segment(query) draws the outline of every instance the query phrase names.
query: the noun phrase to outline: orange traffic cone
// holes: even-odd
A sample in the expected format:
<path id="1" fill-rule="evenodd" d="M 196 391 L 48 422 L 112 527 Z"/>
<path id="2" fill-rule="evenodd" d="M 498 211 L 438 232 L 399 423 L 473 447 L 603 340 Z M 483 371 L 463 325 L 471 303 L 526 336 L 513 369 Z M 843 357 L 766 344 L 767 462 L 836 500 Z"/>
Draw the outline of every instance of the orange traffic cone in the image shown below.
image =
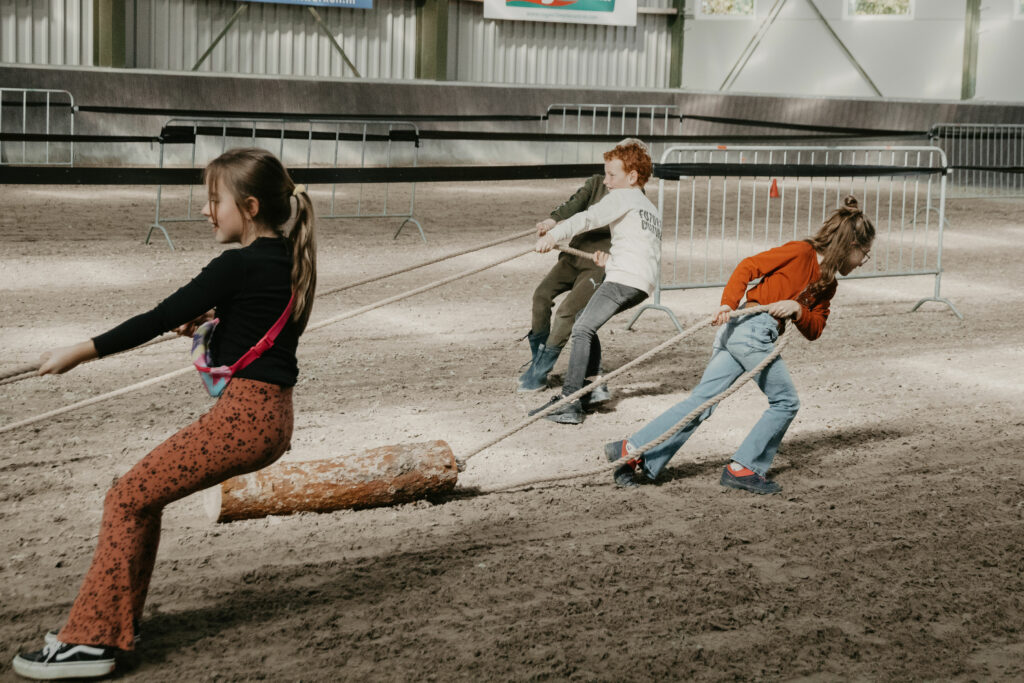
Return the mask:
<path id="1" fill-rule="evenodd" d="M 772 179 L 769 195 L 770 198 L 779 198 L 780 195 L 776 179 Z"/>

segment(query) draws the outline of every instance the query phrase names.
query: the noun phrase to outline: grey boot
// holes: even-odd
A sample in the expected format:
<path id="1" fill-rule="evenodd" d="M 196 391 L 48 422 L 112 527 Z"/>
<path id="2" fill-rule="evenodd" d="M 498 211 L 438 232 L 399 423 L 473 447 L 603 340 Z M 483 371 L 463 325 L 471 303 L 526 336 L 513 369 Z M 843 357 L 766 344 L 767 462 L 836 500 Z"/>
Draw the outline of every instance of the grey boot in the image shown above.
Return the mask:
<path id="1" fill-rule="evenodd" d="M 524 392 L 537 391 L 546 388 L 548 375 L 553 368 L 563 347 L 556 347 L 542 346 L 527 372 L 521 377 L 517 391 Z"/>
<path id="2" fill-rule="evenodd" d="M 590 392 L 586 397 L 585 403 L 588 407 L 597 405 L 610 401 L 612 397 L 608 388 L 607 384 L 603 383 Z M 605 371 L 603 368 L 599 368 L 598 375 L 604 375 Z"/>
<path id="3" fill-rule="evenodd" d="M 520 385 L 527 378 L 531 371 L 533 363 L 536 361 L 540 349 L 543 348 L 548 335 L 548 331 L 536 333 L 531 330 L 526 337 L 529 342 L 531 350 L 531 361 L 527 364 L 527 368 L 519 378 Z"/>

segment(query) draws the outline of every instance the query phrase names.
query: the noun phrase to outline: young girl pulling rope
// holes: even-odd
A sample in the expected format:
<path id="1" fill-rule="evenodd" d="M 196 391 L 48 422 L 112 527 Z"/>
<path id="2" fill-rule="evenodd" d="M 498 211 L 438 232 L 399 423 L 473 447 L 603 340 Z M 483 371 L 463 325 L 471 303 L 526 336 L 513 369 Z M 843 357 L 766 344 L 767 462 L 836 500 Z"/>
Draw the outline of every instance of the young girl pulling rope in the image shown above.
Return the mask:
<path id="1" fill-rule="evenodd" d="M 228 150 L 207 166 L 204 179 L 210 195 L 203 213 L 209 220 L 217 243 L 240 243 L 243 248 L 224 252 L 208 264 L 197 277 L 152 309 L 93 339 L 42 354 L 39 373 L 64 373 L 85 360 L 131 348 L 172 329 L 186 334 L 215 314 L 220 318 L 208 350 L 196 367 L 206 367 L 211 395 L 221 396 L 210 411 L 157 447 L 117 481 L 107 494 L 94 559 L 62 630 L 47 634 L 43 649 L 14 657 L 13 668 L 23 676 L 39 679 L 104 676 L 115 668 L 115 651 L 133 649 L 156 556 L 163 508 L 168 504 L 240 474 L 260 469 L 276 461 L 289 447 L 293 424 L 292 389 L 297 379 L 296 347 L 311 312 L 316 279 L 313 207 L 303 185 L 296 186 L 277 157 L 259 148 Z"/>
<path id="2" fill-rule="evenodd" d="M 618 486 L 637 486 L 637 480 L 654 480 L 701 423 L 712 415 L 715 406 L 709 407 L 658 444 L 650 446 L 696 408 L 723 391 L 772 352 L 773 346 L 789 317 L 808 340 L 816 340 L 823 331 L 837 287 L 836 274 L 846 275 L 867 261 L 875 235 L 874 224 L 862 213 L 855 198 L 847 195 L 841 207 L 832 213 L 814 236 L 806 240 L 789 242 L 741 261 L 726 284 L 721 300 L 722 304 L 712 324 L 722 326 L 714 340 L 712 356 L 702 378 L 686 400 L 680 402 L 628 438 L 606 444 L 605 453 L 610 461 L 625 460 L 613 475 Z M 765 477 L 782 439 L 799 408 L 798 395 L 781 356 L 765 367 L 755 380 L 768 399 L 770 405 L 723 470 L 721 485 L 761 494 L 777 493 L 781 486 Z M 744 306 L 767 305 L 768 311 L 730 318 L 728 314 L 740 307 L 748 282 L 759 278 L 760 282 L 746 292 Z"/>

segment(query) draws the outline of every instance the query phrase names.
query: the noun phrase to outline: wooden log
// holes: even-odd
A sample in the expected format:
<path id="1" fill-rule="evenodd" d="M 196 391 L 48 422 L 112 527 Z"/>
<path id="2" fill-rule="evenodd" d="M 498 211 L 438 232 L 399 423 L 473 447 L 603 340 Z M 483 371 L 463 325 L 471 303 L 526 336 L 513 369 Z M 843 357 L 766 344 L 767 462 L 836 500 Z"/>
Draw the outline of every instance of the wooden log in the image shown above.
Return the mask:
<path id="1" fill-rule="evenodd" d="M 453 490 L 456 484 L 458 472 L 454 454 L 446 442 L 439 441 L 386 446 L 331 459 L 308 461 L 279 462 L 262 470 L 230 479 L 204 492 L 204 505 L 211 521 L 222 522 L 301 512 L 326 512 L 342 509 L 354 509 L 402 503 Z"/>

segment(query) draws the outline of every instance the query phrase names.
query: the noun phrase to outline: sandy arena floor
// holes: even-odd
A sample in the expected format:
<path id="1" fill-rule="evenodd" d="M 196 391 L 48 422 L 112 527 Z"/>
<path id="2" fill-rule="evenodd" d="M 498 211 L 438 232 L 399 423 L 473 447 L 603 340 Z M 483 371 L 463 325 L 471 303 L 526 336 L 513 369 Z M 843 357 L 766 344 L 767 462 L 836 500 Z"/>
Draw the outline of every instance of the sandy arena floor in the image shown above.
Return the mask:
<path id="1" fill-rule="evenodd" d="M 932 291 L 931 278 L 892 278 L 842 283 L 825 336 L 813 344 L 797 339 L 785 354 L 804 403 L 773 468 L 783 494 L 764 498 L 721 489 L 718 472 L 766 404 L 750 385 L 728 400 L 676 458 L 662 484 L 619 491 L 604 477 L 490 495 L 462 492 L 445 500 L 324 515 L 307 514 L 209 526 L 198 495 L 167 508 L 161 548 L 137 651 L 125 657 L 116 677 L 138 681 L 681 680 L 1020 680 L 1024 675 L 1024 497 L 1020 462 L 1024 420 L 1021 265 L 1024 253 L 1019 200 L 950 202 L 943 291 L 967 317 L 962 323 L 938 303 L 911 314 L 911 304 Z M 383 444 L 445 439 L 458 454 L 518 421 L 547 396 L 516 395 L 513 380 L 525 359 L 530 294 L 554 256 L 528 255 L 463 281 L 307 335 L 301 346 L 292 459 L 340 455 Z M 0 471 L 0 679 L 13 679 L 9 660 L 62 622 L 93 551 L 104 492 L 114 478 L 211 404 L 192 375 L 6 434 Z M 179 251 L 140 243 L 155 205 L 153 188 L 54 188 L 0 187 L 0 281 L 4 369 L 35 360 L 43 349 L 93 335 L 156 303 L 199 270 L 219 250 L 200 223 L 173 227 Z M 431 241 L 425 247 L 410 230 L 392 242 L 395 220 L 332 220 L 320 224 L 320 282 L 323 289 L 528 228 L 576 187 L 575 181 L 420 185 L 417 210 Z M 595 467 L 604 442 L 630 433 L 688 392 L 705 366 L 712 333 L 706 331 L 613 384 L 616 401 L 577 428 L 540 422 L 472 459 L 459 487 L 487 486 Z M 187 365 L 185 340 L 93 363 L 65 375 L 0 386 L 0 425 L 31 416 Z M 530 247 L 526 239 L 323 299 L 316 304 L 315 321 Z M 602 333 L 609 367 L 617 367 L 672 335 L 667 317 L 647 312 L 632 333 L 620 316 Z M 664 299 L 688 325 L 716 307 L 718 291 L 669 292 Z"/>

